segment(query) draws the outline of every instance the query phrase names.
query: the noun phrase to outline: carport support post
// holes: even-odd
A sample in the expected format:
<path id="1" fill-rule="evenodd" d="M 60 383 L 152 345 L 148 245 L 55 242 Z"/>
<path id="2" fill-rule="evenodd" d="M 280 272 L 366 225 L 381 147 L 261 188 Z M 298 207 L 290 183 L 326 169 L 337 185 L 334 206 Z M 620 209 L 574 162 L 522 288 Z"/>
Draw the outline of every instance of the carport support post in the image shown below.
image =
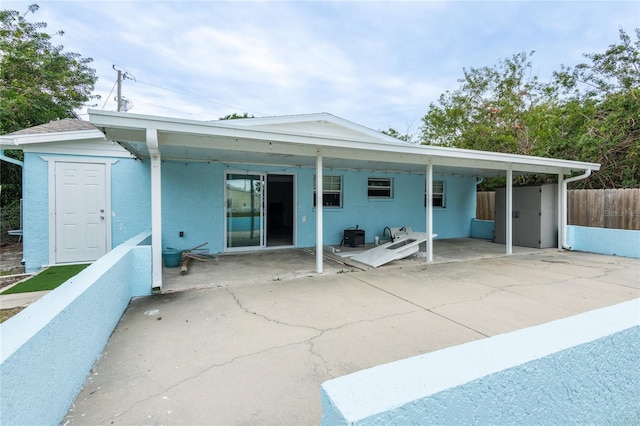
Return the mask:
<path id="1" fill-rule="evenodd" d="M 151 232 L 152 240 L 152 289 L 162 290 L 162 224 L 161 179 L 161 158 L 159 150 L 157 129 L 146 129 L 146 140 L 148 149 L 150 154 L 151 168 L 151 216 L 152 228 Z"/>
<path id="2" fill-rule="evenodd" d="M 506 246 L 506 254 L 508 255 L 512 254 L 512 167 L 510 164 L 506 171 L 506 237 L 505 242 Z"/>
<path id="3" fill-rule="evenodd" d="M 431 160 L 430 160 L 426 168 L 426 186 L 427 192 L 426 199 L 427 203 L 426 214 L 426 224 L 427 240 L 426 244 L 427 258 L 427 262 L 429 263 L 433 262 L 433 219 L 432 215 L 433 209 L 433 166 Z"/>
<path id="4" fill-rule="evenodd" d="M 558 249 L 562 249 L 562 245 L 564 240 L 563 234 L 566 228 L 563 225 L 563 193 L 562 189 L 563 187 L 564 173 L 560 172 L 558 175 L 557 200 L 557 218 L 558 228 L 557 237 L 558 243 L 557 245 Z"/>
<path id="5" fill-rule="evenodd" d="M 323 164 L 321 151 L 318 148 L 317 152 L 316 167 L 316 272 L 319 274 L 323 272 L 323 177 L 322 170 Z"/>

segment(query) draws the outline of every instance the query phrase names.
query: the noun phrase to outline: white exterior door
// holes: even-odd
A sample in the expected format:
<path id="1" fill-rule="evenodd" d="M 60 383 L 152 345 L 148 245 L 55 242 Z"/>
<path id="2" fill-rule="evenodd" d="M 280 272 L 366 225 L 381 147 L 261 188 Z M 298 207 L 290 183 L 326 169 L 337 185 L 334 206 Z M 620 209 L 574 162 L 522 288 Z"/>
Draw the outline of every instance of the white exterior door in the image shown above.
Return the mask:
<path id="1" fill-rule="evenodd" d="M 107 252 L 106 206 L 106 164 L 101 164 L 70 162 L 55 162 L 55 259 L 56 263 L 91 261 L 96 260 Z"/>

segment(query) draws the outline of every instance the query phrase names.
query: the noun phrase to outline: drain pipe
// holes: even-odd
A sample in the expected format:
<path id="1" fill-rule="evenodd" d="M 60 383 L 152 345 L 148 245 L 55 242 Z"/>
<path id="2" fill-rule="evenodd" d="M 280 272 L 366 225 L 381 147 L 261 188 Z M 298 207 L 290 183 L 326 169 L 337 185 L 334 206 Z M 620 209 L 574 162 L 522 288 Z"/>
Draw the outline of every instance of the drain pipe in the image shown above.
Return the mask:
<path id="1" fill-rule="evenodd" d="M 4 154 L 4 149 L 0 149 L 0 160 L 20 166 L 22 169 L 24 166 L 24 162 L 22 161 L 17 160 L 13 158 L 9 157 Z"/>
<path id="2" fill-rule="evenodd" d="M 562 231 L 562 248 L 567 250 L 571 250 L 571 247 L 567 243 L 567 184 L 576 181 L 588 178 L 591 174 L 591 169 L 587 169 L 584 174 L 573 177 L 563 180 L 562 185 L 562 225 L 561 223 Z"/>
<path id="3" fill-rule="evenodd" d="M 158 134 L 158 129 L 146 128 L 146 143 L 150 157 L 151 191 L 151 219 L 152 225 L 151 229 L 152 233 L 151 243 L 152 247 L 152 292 L 157 292 L 162 291 L 162 204 L 161 191 L 162 187 L 161 182 L 161 155 L 159 147 Z"/>

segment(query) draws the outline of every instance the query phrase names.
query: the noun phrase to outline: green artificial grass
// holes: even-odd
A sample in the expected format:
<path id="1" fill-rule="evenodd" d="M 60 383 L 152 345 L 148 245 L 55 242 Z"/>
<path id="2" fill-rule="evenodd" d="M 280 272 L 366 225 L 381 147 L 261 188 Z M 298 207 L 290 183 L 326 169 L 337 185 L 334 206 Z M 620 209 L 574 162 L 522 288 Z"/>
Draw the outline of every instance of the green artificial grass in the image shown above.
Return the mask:
<path id="1" fill-rule="evenodd" d="M 11 294 L 31 292 L 47 290 L 52 290 L 59 286 L 70 278 L 76 275 L 90 265 L 88 264 L 79 264 L 73 265 L 56 266 L 50 267 L 29 279 L 18 284 L 2 292 L 1 294 Z"/>

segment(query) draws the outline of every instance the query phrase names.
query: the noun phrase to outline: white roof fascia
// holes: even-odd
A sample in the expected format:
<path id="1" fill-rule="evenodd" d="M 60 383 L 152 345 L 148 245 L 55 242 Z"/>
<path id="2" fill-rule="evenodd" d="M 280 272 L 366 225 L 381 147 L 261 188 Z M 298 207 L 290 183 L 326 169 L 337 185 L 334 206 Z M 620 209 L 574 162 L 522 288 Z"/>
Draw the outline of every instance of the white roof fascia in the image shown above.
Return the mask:
<path id="1" fill-rule="evenodd" d="M 394 157 L 400 154 L 409 154 L 402 160 L 417 164 L 426 164 L 430 158 L 434 164 L 466 167 L 489 168 L 482 166 L 486 163 L 504 171 L 510 164 L 514 170 L 527 171 L 526 165 L 549 170 L 535 173 L 557 173 L 562 169 L 575 170 L 589 170 L 596 171 L 600 169 L 600 164 L 593 163 L 484 151 L 426 145 L 401 144 L 385 142 L 378 139 L 366 142 L 295 133 L 289 133 L 260 129 L 253 129 L 248 126 L 236 126 L 218 121 L 210 122 L 131 114 L 89 110 L 90 122 L 99 127 L 111 127 L 142 130 L 149 128 L 172 133 L 244 139 L 252 139 L 260 141 L 316 146 L 324 152 L 323 148 L 331 148 L 322 155 L 328 155 L 332 151 L 337 156 L 340 150 L 351 150 L 369 151 Z M 230 122 L 236 120 L 221 120 Z M 470 161 L 474 165 L 467 165 Z"/>
<path id="2" fill-rule="evenodd" d="M 410 145 L 408 143 L 375 130 L 348 120 L 341 118 L 329 113 L 324 112 L 320 113 L 294 115 L 237 119 L 233 120 L 233 124 L 249 127 L 254 126 L 281 124 L 285 125 L 292 123 L 317 122 L 325 122 L 334 124 L 366 135 L 386 142 L 402 145 Z"/>
<path id="3" fill-rule="evenodd" d="M 278 136 L 289 135 L 297 138 L 304 137 L 312 138 L 315 140 L 330 139 L 342 142 L 349 141 L 357 142 L 357 140 L 345 138 L 333 138 L 322 135 L 315 135 L 311 133 L 289 132 L 280 130 L 257 128 L 245 124 L 235 123 L 247 120 L 263 120 L 259 118 L 226 120 L 202 121 L 123 113 L 89 109 L 90 123 L 98 127 L 107 127 L 112 126 L 120 128 L 139 129 L 152 128 L 163 131 L 225 137 L 252 138 L 270 141 L 280 141 L 284 139 Z M 415 146 L 368 128 L 325 113 L 302 116 L 287 116 L 294 118 L 298 118 L 298 122 L 311 121 L 324 121 L 339 125 L 361 133 L 365 133 L 374 139 L 365 143 L 381 143 L 398 147 Z M 267 124 L 269 119 L 275 122 L 275 118 L 265 118 L 263 124 Z M 322 120 L 308 120 L 311 115 Z M 283 118 L 282 122 L 297 122 L 294 120 L 285 121 Z"/>
<path id="4" fill-rule="evenodd" d="M 105 138 L 104 134 L 97 129 L 93 130 L 86 130 L 70 131 L 50 133 L 26 134 L 12 136 L 8 135 L 0 136 L 0 145 L 13 146 L 18 147 L 23 145 L 49 143 L 74 141 L 83 140 L 99 139 L 104 140 Z"/>

